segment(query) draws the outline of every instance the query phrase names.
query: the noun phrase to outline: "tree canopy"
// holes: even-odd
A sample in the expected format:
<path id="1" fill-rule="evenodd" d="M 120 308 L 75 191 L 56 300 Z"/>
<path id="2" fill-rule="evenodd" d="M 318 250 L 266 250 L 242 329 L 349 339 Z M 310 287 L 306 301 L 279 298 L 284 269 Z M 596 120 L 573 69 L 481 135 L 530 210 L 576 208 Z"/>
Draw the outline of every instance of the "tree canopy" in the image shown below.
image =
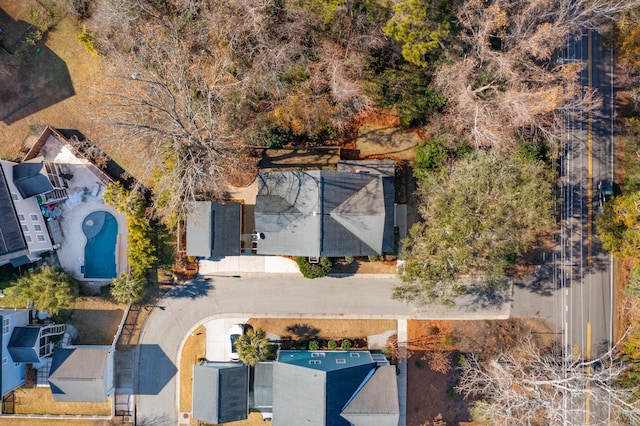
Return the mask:
<path id="1" fill-rule="evenodd" d="M 51 266 L 46 266 L 37 271 L 26 275 L 18 279 L 13 286 L 9 287 L 5 291 L 7 295 L 14 298 L 20 303 L 24 305 L 30 304 L 35 308 L 41 311 L 46 311 L 52 314 L 58 314 L 60 310 L 69 308 L 79 294 L 79 286 L 76 280 L 66 273 L 57 270 Z"/>
<path id="2" fill-rule="evenodd" d="M 523 336 L 519 347 L 507 353 L 503 353 L 491 359 L 483 359 L 471 354 L 466 357 L 461 366 L 461 379 L 455 390 L 464 395 L 473 397 L 476 401 L 470 410 L 473 419 L 485 425 L 530 425 L 535 424 L 556 425 L 563 424 L 569 419 L 584 419 L 585 400 L 589 398 L 592 407 L 610 407 L 612 416 L 623 424 L 637 424 L 640 420 L 640 411 L 635 388 L 624 388 L 617 385 L 627 372 L 628 364 L 615 356 L 615 348 L 592 360 L 587 360 L 568 354 L 557 353 L 549 348 L 543 347 L 530 336 Z M 590 414 L 593 424 L 608 424 L 612 421 L 607 410 L 603 413 L 592 409 Z"/>
<path id="3" fill-rule="evenodd" d="M 618 196 L 606 203 L 603 213 L 596 218 L 596 224 L 600 240 L 604 249 L 621 259 L 627 258 L 640 259 L 640 193 L 635 192 Z"/>
<path id="4" fill-rule="evenodd" d="M 110 289 L 110 293 L 115 300 L 122 303 L 136 303 L 140 301 L 144 295 L 146 282 L 143 278 L 130 274 L 124 273 L 113 280 Z"/>
<path id="5" fill-rule="evenodd" d="M 245 334 L 240 336 L 235 342 L 235 347 L 240 360 L 246 364 L 253 367 L 256 363 L 267 360 L 271 352 L 270 351 L 270 343 L 266 336 L 266 334 L 262 329 L 258 328 L 259 329 L 248 329 Z"/>
<path id="6" fill-rule="evenodd" d="M 394 289 L 394 298 L 421 303 L 437 300 L 450 304 L 457 293 L 465 291 L 455 280 L 461 275 L 470 275 L 486 285 L 494 284 L 503 277 L 508 266 L 512 264 L 516 256 L 522 254 L 535 238 L 536 233 L 552 223 L 552 189 L 549 180 L 549 172 L 543 162 L 518 155 L 499 156 L 483 151 L 474 151 L 440 169 L 425 174 L 419 183 L 420 209 L 422 220 L 413 226 L 405 240 L 401 256 L 405 261 L 399 273 L 403 283 Z"/>

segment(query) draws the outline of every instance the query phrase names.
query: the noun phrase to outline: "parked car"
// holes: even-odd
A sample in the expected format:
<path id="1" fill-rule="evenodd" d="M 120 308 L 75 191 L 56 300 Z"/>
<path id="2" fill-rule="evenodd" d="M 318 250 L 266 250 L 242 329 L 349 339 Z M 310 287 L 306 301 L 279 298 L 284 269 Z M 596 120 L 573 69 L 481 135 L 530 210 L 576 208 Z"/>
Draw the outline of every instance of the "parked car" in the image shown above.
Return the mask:
<path id="1" fill-rule="evenodd" d="M 245 324 L 235 324 L 230 327 L 228 334 L 231 346 L 230 357 L 231 361 L 239 361 L 239 356 L 235 347 L 235 342 L 239 337 L 245 333 Z"/>
<path id="2" fill-rule="evenodd" d="M 613 186 L 610 180 L 601 180 L 598 184 L 598 209 L 601 214 L 604 209 L 604 205 L 610 200 L 613 195 Z"/>

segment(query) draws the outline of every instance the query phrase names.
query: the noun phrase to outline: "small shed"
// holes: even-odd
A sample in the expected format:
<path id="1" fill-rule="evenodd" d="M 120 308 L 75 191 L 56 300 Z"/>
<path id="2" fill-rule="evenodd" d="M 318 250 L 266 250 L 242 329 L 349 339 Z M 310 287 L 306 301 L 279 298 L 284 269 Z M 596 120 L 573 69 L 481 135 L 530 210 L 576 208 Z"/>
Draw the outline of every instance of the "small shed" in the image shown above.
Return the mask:
<path id="1" fill-rule="evenodd" d="M 194 365 L 193 378 L 193 394 L 192 414 L 195 419 L 209 423 L 218 424 L 247 419 L 249 410 L 248 400 L 249 390 L 249 367 L 245 364 L 226 362 L 209 362 L 205 361 L 200 364 Z"/>
<path id="2" fill-rule="evenodd" d="M 54 401 L 59 402 L 106 402 L 114 390 L 114 349 L 110 346 L 75 346 L 77 347 L 61 348 L 55 350 L 53 357 L 48 381 L 51 388 Z"/>
<path id="3" fill-rule="evenodd" d="M 223 203 L 207 201 L 194 202 L 191 212 L 187 216 L 187 245 L 186 249 L 187 255 L 208 258 L 240 255 L 241 246 L 241 204 L 236 202 L 227 202 Z"/>

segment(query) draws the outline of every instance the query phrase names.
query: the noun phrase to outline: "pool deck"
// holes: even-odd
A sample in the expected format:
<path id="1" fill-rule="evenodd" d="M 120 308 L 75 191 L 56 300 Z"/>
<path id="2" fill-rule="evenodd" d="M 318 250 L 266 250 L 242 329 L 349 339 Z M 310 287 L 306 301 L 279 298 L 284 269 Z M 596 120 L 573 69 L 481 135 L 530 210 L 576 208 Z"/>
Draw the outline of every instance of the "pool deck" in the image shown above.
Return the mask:
<path id="1" fill-rule="evenodd" d="M 93 193 L 97 185 L 105 186 L 110 182 L 88 160 L 76 156 L 74 150 L 55 136 L 51 134 L 40 151 L 40 155 L 44 156 L 45 160 L 63 164 L 66 172 L 74 176 L 68 180 L 69 188 L 67 193 L 84 192 L 83 201 L 71 206 L 61 202 L 59 206 L 62 210 L 62 214 L 58 219 L 62 231 L 63 241 L 57 250 L 57 254 L 62 268 L 76 279 L 82 282 L 84 288 L 94 292 L 99 292 L 99 288 L 108 283 L 111 279 L 85 279 L 81 269 L 84 264 L 84 251 L 86 239 L 82 229 L 83 220 L 91 212 L 101 210 L 109 212 L 118 220 L 118 237 L 116 247 L 116 270 L 118 274 L 128 271 L 127 251 L 128 247 L 128 237 L 126 219 L 113 208 L 104 204 L 100 198 Z"/>

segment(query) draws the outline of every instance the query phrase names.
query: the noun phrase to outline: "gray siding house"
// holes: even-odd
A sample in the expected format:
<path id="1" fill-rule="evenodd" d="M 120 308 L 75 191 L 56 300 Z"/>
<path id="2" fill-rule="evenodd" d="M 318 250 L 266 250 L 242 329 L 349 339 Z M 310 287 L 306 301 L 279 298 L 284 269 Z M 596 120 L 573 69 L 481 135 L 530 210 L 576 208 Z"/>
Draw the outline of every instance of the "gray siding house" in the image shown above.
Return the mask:
<path id="1" fill-rule="evenodd" d="M 236 202 L 229 202 L 223 203 L 207 201 L 194 202 L 191 212 L 187 216 L 187 244 L 186 251 L 188 256 L 212 258 L 236 255 L 240 255 L 241 237 L 241 205 Z"/>
<path id="2" fill-rule="evenodd" d="M 205 361 L 200 364 L 194 365 L 193 376 L 193 403 L 192 414 L 195 419 L 211 423 L 218 424 L 247 419 L 249 408 L 249 367 L 240 363 L 220 362 L 209 362 Z"/>
<path id="3" fill-rule="evenodd" d="M 325 256 L 331 257 L 376 255 L 394 251 L 394 177 L 386 175 L 366 172 L 312 170 L 314 171 L 267 172 L 258 174 L 258 192 L 255 209 L 255 233 L 261 237 L 257 241 L 257 254 L 317 257 Z"/>
<path id="4" fill-rule="evenodd" d="M 114 348 L 110 346 L 77 346 L 73 347 L 55 349 L 48 379 L 54 401 L 59 402 L 106 402 L 114 391 Z"/>

